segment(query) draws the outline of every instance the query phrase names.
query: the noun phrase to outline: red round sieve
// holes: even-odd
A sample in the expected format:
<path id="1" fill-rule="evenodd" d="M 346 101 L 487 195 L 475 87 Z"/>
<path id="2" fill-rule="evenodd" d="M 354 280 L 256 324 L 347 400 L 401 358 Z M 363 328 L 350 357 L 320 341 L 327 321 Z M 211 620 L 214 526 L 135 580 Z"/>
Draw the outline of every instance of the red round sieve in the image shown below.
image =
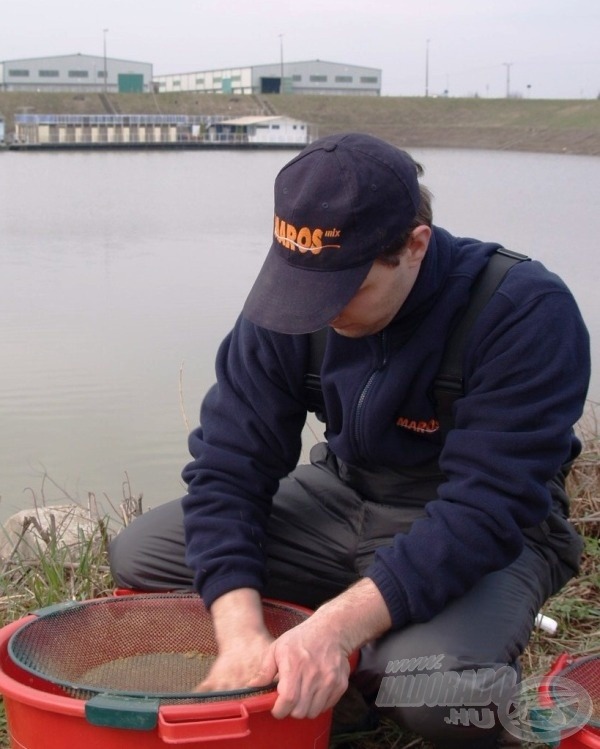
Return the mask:
<path id="1" fill-rule="evenodd" d="M 171 704 L 183 701 L 216 701 L 272 691 L 275 685 L 222 692 L 197 693 L 193 691 L 207 674 L 217 654 L 217 645 L 210 615 L 199 596 L 189 593 L 118 596 L 60 605 L 37 612 L 37 616 L 14 633 L 8 642 L 8 654 L 14 664 L 54 688 L 59 687 L 69 696 L 87 700 L 96 695 L 116 694 L 131 697 L 149 697 L 160 700 L 161 704 Z M 263 608 L 266 626 L 275 638 L 307 618 L 307 610 L 278 602 L 264 601 Z"/>

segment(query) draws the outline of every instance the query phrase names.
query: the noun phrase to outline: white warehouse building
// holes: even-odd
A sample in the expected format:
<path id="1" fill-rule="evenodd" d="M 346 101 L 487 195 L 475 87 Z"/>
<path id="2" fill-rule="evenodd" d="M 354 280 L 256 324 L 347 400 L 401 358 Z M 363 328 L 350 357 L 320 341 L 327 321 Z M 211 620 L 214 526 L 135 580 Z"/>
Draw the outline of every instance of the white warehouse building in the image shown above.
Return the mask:
<path id="1" fill-rule="evenodd" d="M 381 69 L 317 60 L 300 62 L 278 62 L 272 64 L 154 76 L 154 87 L 157 92 L 189 92 L 235 94 L 256 94 L 289 93 L 335 95 L 364 95 L 379 96 L 381 92 Z"/>
<path id="2" fill-rule="evenodd" d="M 0 90 L 11 91 L 60 91 L 141 93 L 152 91 L 152 64 L 84 54 L 19 59 L 0 62 Z"/>

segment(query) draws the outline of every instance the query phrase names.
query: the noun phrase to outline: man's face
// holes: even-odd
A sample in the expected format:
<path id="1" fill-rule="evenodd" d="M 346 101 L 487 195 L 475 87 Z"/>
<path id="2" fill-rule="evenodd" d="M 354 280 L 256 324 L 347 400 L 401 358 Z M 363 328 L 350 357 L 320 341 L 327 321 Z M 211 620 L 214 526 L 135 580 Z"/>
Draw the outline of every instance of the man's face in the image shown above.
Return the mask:
<path id="1" fill-rule="evenodd" d="M 411 239 L 401 256 L 398 266 L 390 266 L 376 260 L 360 288 L 343 310 L 328 324 L 339 334 L 347 337 L 356 338 L 374 334 L 380 331 L 393 319 L 404 303 L 416 280 L 422 260 L 426 252 L 430 233 L 428 227 L 419 227 L 427 230 Z"/>

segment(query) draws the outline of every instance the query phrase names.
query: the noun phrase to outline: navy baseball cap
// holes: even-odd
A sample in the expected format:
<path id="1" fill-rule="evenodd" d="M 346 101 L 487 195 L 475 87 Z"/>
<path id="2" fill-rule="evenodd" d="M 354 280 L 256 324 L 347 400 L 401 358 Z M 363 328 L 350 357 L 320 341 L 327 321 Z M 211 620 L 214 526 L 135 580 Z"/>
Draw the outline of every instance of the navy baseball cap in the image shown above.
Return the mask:
<path id="1" fill-rule="evenodd" d="M 364 280 L 377 256 L 398 246 L 399 239 L 412 225 L 420 203 L 417 165 L 409 154 L 373 136 L 357 133 L 346 133 L 329 136 L 316 140 L 282 168 L 274 182 L 274 238 L 269 252 L 243 308 L 243 315 L 253 323 L 273 331 L 290 334 L 308 333 L 323 327 L 336 317 L 352 298 Z"/>

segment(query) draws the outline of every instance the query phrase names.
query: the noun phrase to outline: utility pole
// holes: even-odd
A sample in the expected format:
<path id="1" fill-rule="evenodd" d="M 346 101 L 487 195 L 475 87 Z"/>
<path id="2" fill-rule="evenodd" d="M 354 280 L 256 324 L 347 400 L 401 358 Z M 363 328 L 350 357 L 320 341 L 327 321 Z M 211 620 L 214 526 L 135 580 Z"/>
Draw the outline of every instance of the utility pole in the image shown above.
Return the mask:
<path id="1" fill-rule="evenodd" d="M 104 89 L 105 93 L 108 89 L 107 70 L 107 55 L 106 36 L 109 29 L 103 29 L 103 50 L 104 72 Z"/>
<path id="2" fill-rule="evenodd" d="M 279 93 L 282 94 L 284 85 L 284 66 L 283 43 L 283 34 L 279 34 L 280 44 L 280 86 Z"/>
<path id="3" fill-rule="evenodd" d="M 429 97 L 429 47 L 430 41 L 429 37 L 426 41 L 426 45 L 425 68 L 425 97 Z"/>
<path id="4" fill-rule="evenodd" d="M 503 63 L 503 64 L 506 68 L 506 98 L 510 98 L 510 69 L 513 63 Z"/>

